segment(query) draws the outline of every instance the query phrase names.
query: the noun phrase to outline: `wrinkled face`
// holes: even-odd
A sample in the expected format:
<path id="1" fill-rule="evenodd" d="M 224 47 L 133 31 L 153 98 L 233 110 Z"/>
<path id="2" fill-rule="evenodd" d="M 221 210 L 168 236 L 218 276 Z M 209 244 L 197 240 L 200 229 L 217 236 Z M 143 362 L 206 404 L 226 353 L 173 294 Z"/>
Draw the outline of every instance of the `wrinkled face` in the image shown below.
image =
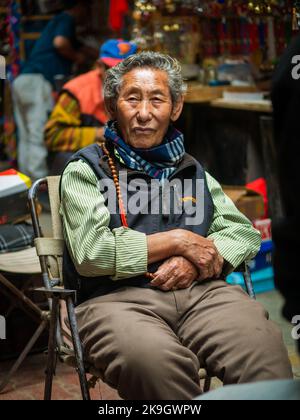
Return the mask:
<path id="1" fill-rule="evenodd" d="M 180 114 L 182 109 L 183 101 L 182 97 L 174 106 L 172 100 L 168 83 L 168 76 L 165 71 L 148 68 L 138 68 L 132 70 L 123 77 L 123 81 L 115 109 L 110 111 L 112 117 L 117 120 L 119 129 L 125 142 L 135 148 L 151 148 L 157 146 L 162 142 L 167 131 L 170 123 L 176 121 Z"/>

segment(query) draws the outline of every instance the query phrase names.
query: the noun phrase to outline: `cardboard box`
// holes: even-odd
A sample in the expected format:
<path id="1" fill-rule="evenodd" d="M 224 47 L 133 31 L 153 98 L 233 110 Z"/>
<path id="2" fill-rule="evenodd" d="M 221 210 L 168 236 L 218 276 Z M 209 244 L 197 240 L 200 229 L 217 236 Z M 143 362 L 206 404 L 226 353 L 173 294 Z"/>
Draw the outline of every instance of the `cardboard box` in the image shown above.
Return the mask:
<path id="1" fill-rule="evenodd" d="M 264 293 L 275 289 L 274 280 L 274 272 L 272 267 L 268 267 L 263 269 L 255 271 L 251 275 L 252 280 L 255 293 Z M 226 280 L 229 284 L 236 285 L 240 285 L 245 291 L 245 286 L 243 276 L 240 272 L 234 272 L 229 275 Z"/>
<path id="2" fill-rule="evenodd" d="M 272 240 L 272 228 L 271 219 L 263 219 L 259 220 L 254 220 L 253 223 L 254 227 L 261 232 L 262 241 L 268 241 Z"/>
<path id="3" fill-rule="evenodd" d="M 264 201 L 263 196 L 245 187 L 241 186 L 222 186 L 223 190 L 228 197 L 233 201 L 236 206 L 246 217 L 252 221 L 259 219 L 264 216 L 265 211 L 264 206 Z"/>

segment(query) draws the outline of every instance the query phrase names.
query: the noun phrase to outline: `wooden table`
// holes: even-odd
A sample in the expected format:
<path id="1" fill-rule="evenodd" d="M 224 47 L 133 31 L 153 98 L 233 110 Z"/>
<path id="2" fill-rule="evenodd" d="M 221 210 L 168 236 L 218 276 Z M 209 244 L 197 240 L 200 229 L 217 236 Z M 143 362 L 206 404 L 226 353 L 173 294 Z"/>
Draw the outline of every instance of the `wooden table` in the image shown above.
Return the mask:
<path id="1" fill-rule="evenodd" d="M 256 112 L 263 113 L 272 113 L 273 110 L 272 107 L 271 101 L 267 100 L 249 102 L 243 101 L 230 101 L 220 98 L 222 99 L 217 99 L 210 102 L 209 105 L 212 107 L 218 108 L 222 108 L 236 110 Z"/>
<path id="2" fill-rule="evenodd" d="M 194 104 L 209 103 L 217 99 L 222 99 L 224 91 L 231 92 L 250 93 L 259 92 L 258 88 L 254 86 L 222 86 L 214 87 L 202 85 L 196 82 L 191 82 L 187 84 L 187 93 L 185 96 L 185 103 Z"/>

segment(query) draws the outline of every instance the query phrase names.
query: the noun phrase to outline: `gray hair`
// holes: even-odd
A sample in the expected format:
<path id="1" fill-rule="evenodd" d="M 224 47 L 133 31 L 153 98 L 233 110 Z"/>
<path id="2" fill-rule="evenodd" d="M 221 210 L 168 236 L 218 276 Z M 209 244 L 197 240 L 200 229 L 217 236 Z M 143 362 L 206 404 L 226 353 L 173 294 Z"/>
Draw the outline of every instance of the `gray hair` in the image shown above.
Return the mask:
<path id="1" fill-rule="evenodd" d="M 144 67 L 154 69 L 165 71 L 167 73 L 168 77 L 170 92 L 173 104 L 175 104 L 186 91 L 186 86 L 183 81 L 180 63 L 176 59 L 162 53 L 147 51 L 132 55 L 114 67 L 113 67 L 107 71 L 104 83 L 104 97 L 112 101 L 113 105 L 116 104 L 122 83 L 123 76 L 135 68 L 140 68 Z"/>

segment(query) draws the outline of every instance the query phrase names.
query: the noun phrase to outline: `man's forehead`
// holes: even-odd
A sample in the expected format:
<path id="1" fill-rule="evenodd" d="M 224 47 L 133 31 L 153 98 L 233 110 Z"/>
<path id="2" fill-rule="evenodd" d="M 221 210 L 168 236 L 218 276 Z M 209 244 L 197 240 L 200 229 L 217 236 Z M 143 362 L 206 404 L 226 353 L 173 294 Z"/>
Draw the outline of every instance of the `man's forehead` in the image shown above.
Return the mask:
<path id="1" fill-rule="evenodd" d="M 130 89 L 142 90 L 161 91 L 169 91 L 168 82 L 168 76 L 166 72 L 162 70 L 145 67 L 146 68 L 140 68 L 134 69 L 127 73 L 123 76 L 122 87 L 127 90 Z"/>

